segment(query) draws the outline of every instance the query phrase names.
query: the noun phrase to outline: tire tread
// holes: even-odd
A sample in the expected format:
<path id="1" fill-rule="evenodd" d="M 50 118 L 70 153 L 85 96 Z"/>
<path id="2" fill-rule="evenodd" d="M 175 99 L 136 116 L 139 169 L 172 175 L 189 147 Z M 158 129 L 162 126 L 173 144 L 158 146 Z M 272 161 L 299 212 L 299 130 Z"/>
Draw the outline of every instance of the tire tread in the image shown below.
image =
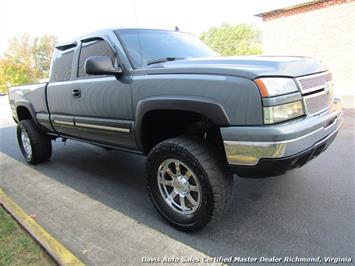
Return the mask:
<path id="1" fill-rule="evenodd" d="M 52 149 L 51 140 L 49 136 L 40 131 L 32 120 L 28 119 L 20 121 L 17 127 L 17 136 L 19 145 L 22 145 L 21 138 L 21 131 L 23 127 L 26 131 L 30 139 L 32 150 L 32 155 L 30 159 L 25 158 L 27 162 L 31 164 L 37 164 L 46 161 L 50 159 L 52 153 Z"/>
<path id="2" fill-rule="evenodd" d="M 149 154 L 147 160 L 146 169 L 150 169 L 153 164 L 154 156 L 152 155 L 167 151 L 172 151 L 183 158 L 188 154 L 192 155 L 195 161 L 191 164 L 200 164 L 208 179 L 201 179 L 200 182 L 208 182 L 207 187 L 211 187 L 212 208 L 207 217 L 195 225 L 190 227 L 186 227 L 175 224 L 168 220 L 172 224 L 179 229 L 186 231 L 195 231 L 205 226 L 210 220 L 217 221 L 224 214 L 231 204 L 233 197 L 233 176 L 228 167 L 228 165 L 224 155 L 215 146 L 203 139 L 195 136 L 180 136 L 163 141 L 154 147 Z M 149 171 L 146 171 L 146 176 L 148 191 L 151 192 L 149 185 Z M 154 204 L 153 194 L 149 193 L 150 196 Z M 160 213 L 161 211 L 157 208 Z"/>

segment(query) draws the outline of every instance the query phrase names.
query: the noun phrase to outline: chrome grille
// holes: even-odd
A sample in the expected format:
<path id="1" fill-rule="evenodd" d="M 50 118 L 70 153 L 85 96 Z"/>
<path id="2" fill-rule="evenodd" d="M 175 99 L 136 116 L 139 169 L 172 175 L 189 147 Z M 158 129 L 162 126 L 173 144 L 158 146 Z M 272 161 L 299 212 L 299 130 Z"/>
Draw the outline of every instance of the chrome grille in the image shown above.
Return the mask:
<path id="1" fill-rule="evenodd" d="M 323 73 L 301 77 L 296 79 L 299 85 L 304 98 L 304 103 L 307 114 L 315 114 L 323 111 L 329 108 L 332 102 L 333 97 L 332 84 L 332 76 L 330 72 L 323 72 Z"/>
<path id="2" fill-rule="evenodd" d="M 329 90 L 328 92 L 322 91 L 322 92 L 309 95 L 309 96 L 304 97 L 304 101 L 307 114 L 313 114 L 318 113 L 327 109 L 328 109 L 331 104 L 332 100 L 332 94 Z"/>
<path id="3" fill-rule="evenodd" d="M 332 80 L 332 76 L 330 72 L 324 72 L 326 73 L 321 73 L 319 74 L 302 77 L 298 78 L 297 80 L 300 86 L 302 94 L 303 93 L 308 93 L 317 90 L 323 89 L 327 86 L 325 85 Z"/>

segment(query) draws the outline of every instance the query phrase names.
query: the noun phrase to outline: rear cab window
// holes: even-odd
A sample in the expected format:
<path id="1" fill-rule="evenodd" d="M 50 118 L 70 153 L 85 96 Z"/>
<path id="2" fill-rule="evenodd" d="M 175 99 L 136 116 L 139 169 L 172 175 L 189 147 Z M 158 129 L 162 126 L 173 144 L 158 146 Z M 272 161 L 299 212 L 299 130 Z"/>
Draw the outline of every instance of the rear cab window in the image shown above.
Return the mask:
<path id="1" fill-rule="evenodd" d="M 55 49 L 53 65 L 52 65 L 50 81 L 53 82 L 67 81 L 71 79 L 72 70 L 72 66 L 74 55 L 75 47 L 65 50 Z"/>

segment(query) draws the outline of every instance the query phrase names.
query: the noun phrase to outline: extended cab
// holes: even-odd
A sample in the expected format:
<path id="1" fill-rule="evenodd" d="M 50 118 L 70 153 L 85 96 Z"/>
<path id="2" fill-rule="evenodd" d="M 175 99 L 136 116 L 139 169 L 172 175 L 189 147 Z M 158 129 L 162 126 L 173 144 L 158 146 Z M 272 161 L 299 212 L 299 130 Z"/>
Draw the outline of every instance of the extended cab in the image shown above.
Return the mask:
<path id="1" fill-rule="evenodd" d="M 319 61 L 308 57 L 274 57 L 258 56 L 236 57 L 219 57 L 199 40 L 188 34 L 173 31 L 142 29 L 114 29 L 96 32 L 57 46 L 54 51 L 49 82 L 45 83 L 10 88 L 9 98 L 13 116 L 18 124 L 17 135 L 19 146 L 27 162 L 34 164 L 48 160 L 52 152 L 51 141 L 57 138 L 77 140 L 105 147 L 123 150 L 147 155 L 146 178 L 149 195 L 160 214 L 175 227 L 184 230 L 197 230 L 207 224 L 211 218 L 218 218 L 226 211 L 232 200 L 233 172 L 243 177 L 262 177 L 278 175 L 303 165 L 326 149 L 334 139 L 342 122 L 340 101 L 333 97 L 332 75 Z"/>

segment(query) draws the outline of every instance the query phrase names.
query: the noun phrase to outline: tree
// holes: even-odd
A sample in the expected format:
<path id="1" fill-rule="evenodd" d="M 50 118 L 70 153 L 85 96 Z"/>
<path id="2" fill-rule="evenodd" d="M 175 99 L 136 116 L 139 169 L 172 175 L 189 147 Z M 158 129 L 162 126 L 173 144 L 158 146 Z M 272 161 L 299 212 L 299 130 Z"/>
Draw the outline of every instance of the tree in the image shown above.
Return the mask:
<path id="1" fill-rule="evenodd" d="M 4 52 L 4 57 L 0 59 L 0 92 L 5 92 L 8 86 L 14 86 L 37 82 L 41 79 L 48 77 L 53 48 L 57 41 L 57 37 L 50 35 L 44 35 L 40 37 L 31 37 L 28 33 L 15 37 L 9 41 L 8 49 Z"/>
<path id="2" fill-rule="evenodd" d="M 233 26 L 227 24 L 223 24 L 219 27 L 211 27 L 208 31 L 201 34 L 200 39 L 206 44 L 217 52 L 221 55 L 229 56 L 234 55 L 240 55 L 261 54 L 261 34 L 259 30 L 254 26 L 246 24 L 241 24 Z"/>
<path id="3" fill-rule="evenodd" d="M 37 69 L 37 70 L 40 74 L 41 78 L 48 78 L 49 74 L 49 70 L 51 62 L 53 49 L 57 42 L 57 37 L 56 37 L 52 35 L 44 35 L 41 37 L 36 37 L 34 40 L 34 44 L 32 49 L 32 53 L 34 57 L 34 63 Z"/>
<path id="4" fill-rule="evenodd" d="M 30 83 L 36 81 L 36 74 L 33 69 L 28 66 L 28 65 L 17 63 L 7 59 L 0 59 L 0 92 L 6 92 L 7 88 L 10 86 L 15 86 Z"/>

